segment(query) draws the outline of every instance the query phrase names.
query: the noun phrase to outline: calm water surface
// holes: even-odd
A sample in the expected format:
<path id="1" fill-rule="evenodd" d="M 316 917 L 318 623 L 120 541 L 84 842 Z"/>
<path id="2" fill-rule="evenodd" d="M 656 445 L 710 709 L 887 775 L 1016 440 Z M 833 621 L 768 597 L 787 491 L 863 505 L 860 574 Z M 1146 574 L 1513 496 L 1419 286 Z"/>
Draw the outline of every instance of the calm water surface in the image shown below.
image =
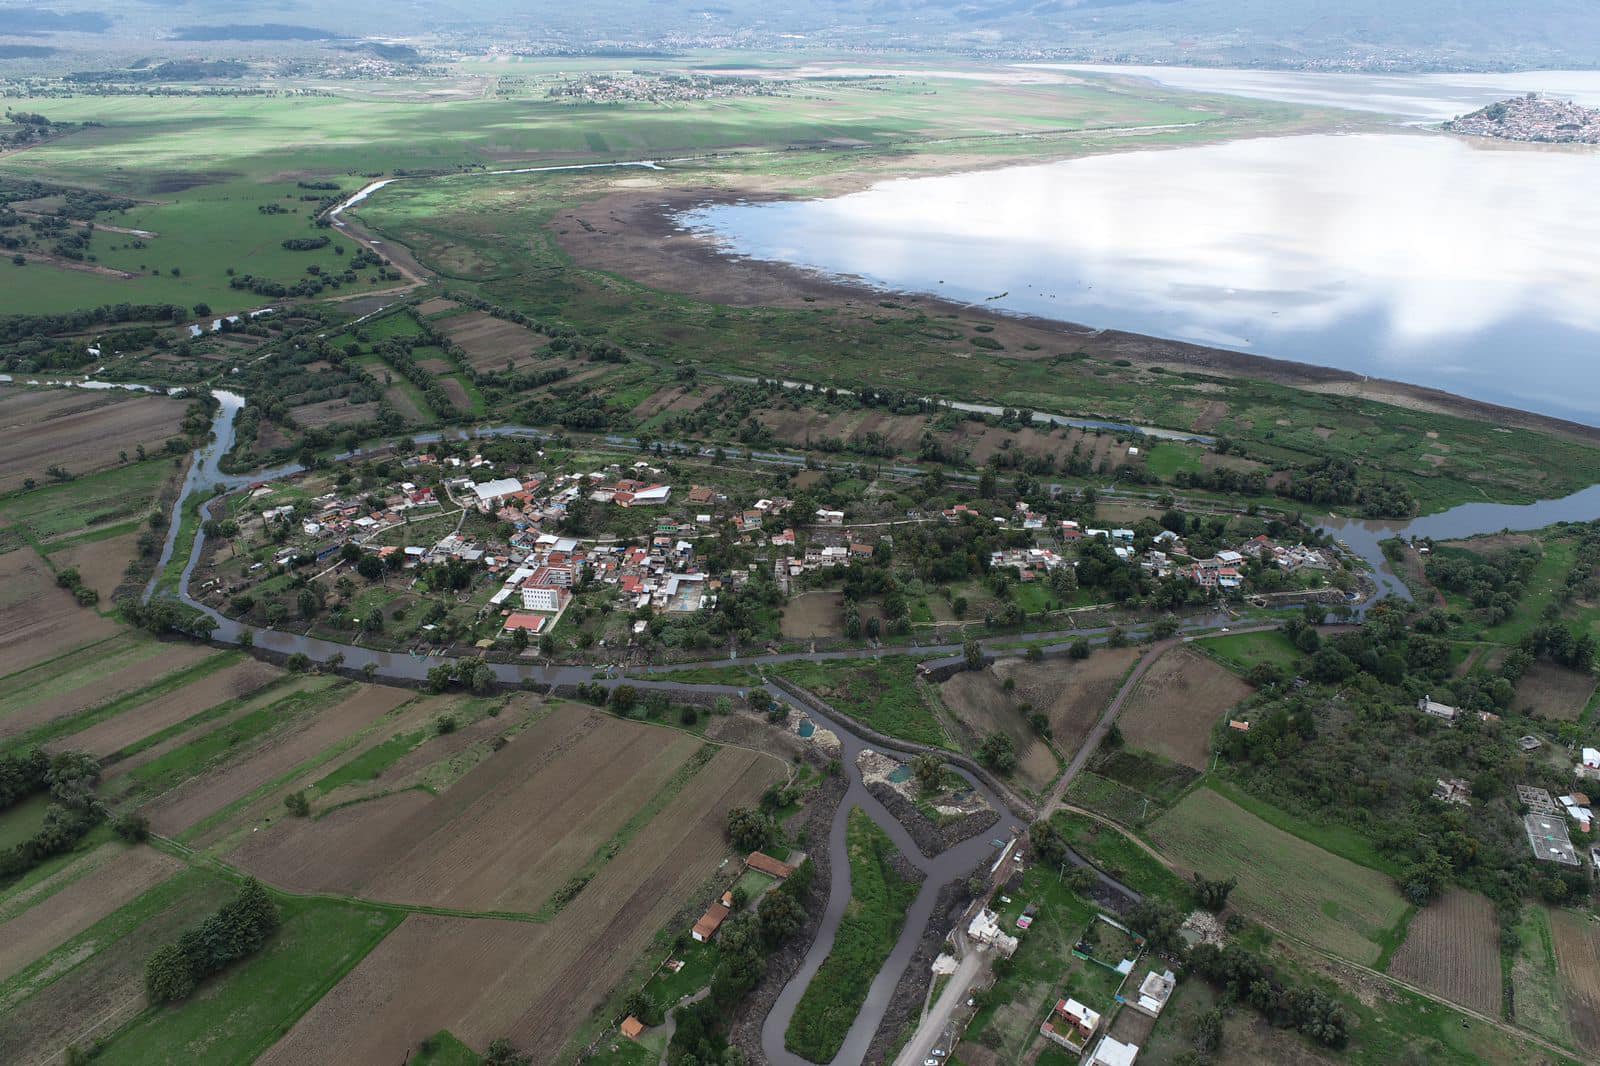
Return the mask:
<path id="1" fill-rule="evenodd" d="M 1495 402 L 1600 425 L 1600 195 L 1600 150 L 1484 143 L 1397 128 L 1394 133 L 1266 138 L 1219 145 L 1133 152 L 951 176 L 890 181 L 853 195 L 824 200 L 714 206 L 687 213 L 682 221 L 739 254 L 1009 311 L 1193 341 L 1428 385 Z"/>

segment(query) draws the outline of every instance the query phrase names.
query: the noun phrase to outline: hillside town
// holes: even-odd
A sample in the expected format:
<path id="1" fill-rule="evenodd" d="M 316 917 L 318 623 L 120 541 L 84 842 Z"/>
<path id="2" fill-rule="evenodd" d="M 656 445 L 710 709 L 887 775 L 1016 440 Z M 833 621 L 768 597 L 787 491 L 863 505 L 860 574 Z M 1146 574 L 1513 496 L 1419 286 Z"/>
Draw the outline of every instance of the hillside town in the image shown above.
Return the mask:
<path id="1" fill-rule="evenodd" d="M 1570 101 L 1529 93 L 1489 105 L 1469 114 L 1458 117 L 1444 124 L 1444 129 L 1454 133 L 1523 142 L 1600 144 L 1600 110 L 1582 106 Z"/>

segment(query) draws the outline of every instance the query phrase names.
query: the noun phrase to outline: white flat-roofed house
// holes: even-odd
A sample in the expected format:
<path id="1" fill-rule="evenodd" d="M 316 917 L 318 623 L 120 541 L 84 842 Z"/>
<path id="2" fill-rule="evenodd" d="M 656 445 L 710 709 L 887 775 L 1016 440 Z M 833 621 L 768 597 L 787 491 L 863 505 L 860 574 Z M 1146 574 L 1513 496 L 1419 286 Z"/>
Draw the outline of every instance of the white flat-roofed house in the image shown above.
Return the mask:
<path id="1" fill-rule="evenodd" d="M 521 481 L 515 478 L 501 478 L 490 481 L 472 484 L 472 489 L 481 511 L 490 512 L 496 510 L 499 502 L 505 498 L 522 491 Z"/>

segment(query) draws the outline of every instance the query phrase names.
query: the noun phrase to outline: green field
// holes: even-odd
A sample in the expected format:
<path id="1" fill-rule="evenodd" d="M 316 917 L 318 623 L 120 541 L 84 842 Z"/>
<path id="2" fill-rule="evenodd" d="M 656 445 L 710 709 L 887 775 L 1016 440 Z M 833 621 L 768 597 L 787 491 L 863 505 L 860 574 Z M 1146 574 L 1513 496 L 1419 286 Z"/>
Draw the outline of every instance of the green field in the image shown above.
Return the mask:
<path id="1" fill-rule="evenodd" d="M 1278 667 L 1291 676 L 1297 674 L 1303 655 L 1281 631 L 1271 630 L 1264 632 L 1230 634 L 1196 641 L 1194 647 L 1204 652 L 1241 676 L 1247 675 L 1253 667 L 1263 663 Z"/>
<path id="2" fill-rule="evenodd" d="M 96 1061 L 133 1064 L 208 1060 L 236 1062 L 250 1061 L 268 1048 L 403 918 L 397 912 L 332 901 L 279 897 L 282 926 L 262 950 L 203 983 L 192 996 L 178 1004 L 150 1009 L 110 1040 Z"/>
<path id="3" fill-rule="evenodd" d="M 837 931 L 832 949 L 803 994 L 785 1037 L 786 1048 L 817 1064 L 833 1060 L 866 996 L 870 986 L 899 936 L 907 909 L 917 894 L 917 883 L 902 879 L 890 863 L 897 852 L 888 837 L 859 807 L 850 811 L 847 840 L 851 875 L 851 898 Z"/>
<path id="4" fill-rule="evenodd" d="M 844 714 L 885 735 L 942 747 L 951 747 L 950 741 L 936 715 L 923 700 L 917 686 L 916 660 L 908 657 L 893 657 L 880 660 L 834 660 L 785 662 L 772 668 L 773 672 L 818 695 Z"/>
<path id="5" fill-rule="evenodd" d="M 1209 789 L 1199 789 L 1148 828 L 1149 839 L 1165 855 L 1178 864 L 1211 877 L 1234 876 L 1240 881 L 1231 899 L 1247 913 L 1321 948 L 1363 964 L 1375 963 L 1393 941 L 1408 908 L 1389 877 L 1334 855 L 1271 825 Z"/>

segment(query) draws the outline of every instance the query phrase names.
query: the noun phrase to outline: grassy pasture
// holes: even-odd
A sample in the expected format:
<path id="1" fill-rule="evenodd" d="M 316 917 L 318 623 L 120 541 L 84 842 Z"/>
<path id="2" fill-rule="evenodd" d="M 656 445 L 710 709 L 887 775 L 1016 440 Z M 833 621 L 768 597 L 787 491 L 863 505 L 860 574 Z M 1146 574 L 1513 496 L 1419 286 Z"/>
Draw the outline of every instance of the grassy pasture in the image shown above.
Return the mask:
<path id="1" fill-rule="evenodd" d="M 915 659 L 910 657 L 892 657 L 878 660 L 834 660 L 785 662 L 774 667 L 773 672 L 818 695 L 843 713 L 886 735 L 949 748 L 950 741 L 934 713 L 923 700 L 917 688 Z"/>
<path id="2" fill-rule="evenodd" d="M 1375 963 L 1391 944 L 1408 908 L 1388 877 L 1338 857 L 1277 828 L 1208 789 L 1197 790 L 1148 828 L 1149 839 L 1179 865 L 1213 876 L 1236 876 L 1240 881 L 1232 899 L 1246 911 L 1321 948 L 1362 963 Z"/>

